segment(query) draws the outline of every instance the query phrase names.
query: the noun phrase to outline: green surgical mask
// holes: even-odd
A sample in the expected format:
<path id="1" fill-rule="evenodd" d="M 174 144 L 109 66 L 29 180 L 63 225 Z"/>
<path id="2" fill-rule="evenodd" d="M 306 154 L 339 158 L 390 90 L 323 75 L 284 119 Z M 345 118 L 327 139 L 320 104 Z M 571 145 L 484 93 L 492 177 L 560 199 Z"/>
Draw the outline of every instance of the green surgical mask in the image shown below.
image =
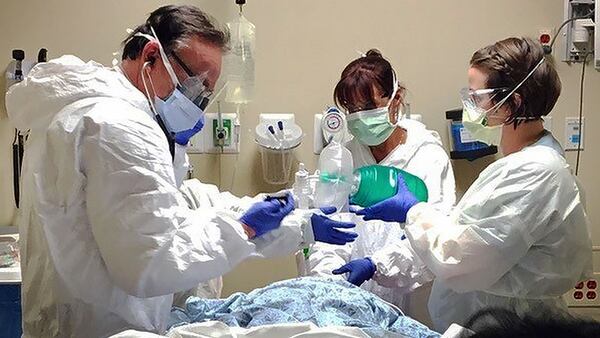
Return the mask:
<path id="1" fill-rule="evenodd" d="M 391 104 L 399 89 L 399 85 L 393 72 L 393 79 L 394 87 L 388 103 L 386 106 L 369 110 L 352 113 L 347 116 L 347 121 L 349 130 L 354 137 L 362 144 L 369 146 L 375 146 L 381 144 L 387 140 L 393 132 L 396 126 L 390 122 L 389 118 L 390 116 L 389 109 Z M 398 116 L 400 119 L 402 115 L 400 111 Z"/>
<path id="2" fill-rule="evenodd" d="M 378 108 L 370 110 L 353 113 L 347 116 L 348 127 L 353 136 L 362 144 L 369 146 L 375 146 L 380 144 L 387 140 L 396 127 L 389 121 L 389 108 L 387 107 Z"/>

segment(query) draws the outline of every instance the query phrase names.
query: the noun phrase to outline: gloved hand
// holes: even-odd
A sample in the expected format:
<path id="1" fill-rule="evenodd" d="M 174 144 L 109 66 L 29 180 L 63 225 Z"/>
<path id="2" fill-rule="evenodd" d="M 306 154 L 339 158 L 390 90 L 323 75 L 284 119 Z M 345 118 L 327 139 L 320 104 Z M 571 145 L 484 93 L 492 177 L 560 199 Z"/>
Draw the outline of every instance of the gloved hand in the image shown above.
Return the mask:
<path id="1" fill-rule="evenodd" d="M 376 271 L 376 267 L 370 258 L 366 258 L 356 259 L 331 272 L 336 275 L 348 273 L 347 281 L 357 286 L 361 286 L 364 282 L 371 279 Z"/>
<path id="2" fill-rule="evenodd" d="M 364 221 L 373 220 L 380 220 L 388 222 L 397 222 L 402 223 L 406 222 L 407 213 L 413 206 L 419 203 L 419 200 L 415 197 L 413 193 L 409 191 L 402 176 L 398 174 L 397 181 L 397 193 L 392 197 L 366 208 L 358 210 L 354 208 L 349 209 L 357 215 L 363 216 Z"/>
<path id="3" fill-rule="evenodd" d="M 188 144 L 190 139 L 196 134 L 201 131 L 204 125 L 205 121 L 204 116 L 202 116 L 202 117 L 196 124 L 193 128 L 175 133 L 175 137 L 174 138 L 175 142 L 179 144 L 184 146 Z"/>
<path id="4" fill-rule="evenodd" d="M 268 197 L 263 201 L 255 203 L 241 218 L 240 222 L 251 228 L 256 234 L 256 236 L 260 236 L 279 227 L 282 220 L 294 210 L 294 201 L 292 195 L 288 193 L 283 197 Z"/>
<path id="5" fill-rule="evenodd" d="M 325 216 L 317 214 L 313 214 L 311 217 L 311 221 L 314 237 L 316 241 L 324 242 L 329 244 L 342 245 L 353 241 L 359 236 L 354 232 L 349 232 L 338 230 L 342 228 L 348 229 L 357 226 L 353 223 L 343 222 L 333 220 Z M 325 207 L 320 210 L 327 215 L 336 211 L 336 207 Z"/>

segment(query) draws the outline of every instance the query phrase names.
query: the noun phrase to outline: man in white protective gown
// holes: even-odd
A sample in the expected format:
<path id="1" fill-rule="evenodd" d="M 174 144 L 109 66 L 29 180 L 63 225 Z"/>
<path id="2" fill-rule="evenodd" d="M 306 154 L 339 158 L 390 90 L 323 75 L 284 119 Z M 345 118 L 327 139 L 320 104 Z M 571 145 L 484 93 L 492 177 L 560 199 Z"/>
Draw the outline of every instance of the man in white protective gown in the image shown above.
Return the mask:
<path id="1" fill-rule="evenodd" d="M 11 121 L 19 130 L 30 130 L 23 168 L 22 206 L 17 221 L 21 233 L 23 329 L 25 337 L 105 337 L 130 328 L 159 333 L 164 331 L 174 294 L 223 275 L 249 256 L 266 257 L 289 254 L 314 241 L 327 241 L 326 236 L 316 236 L 312 229 L 317 226 L 336 233 L 338 227 L 351 228 L 353 224 L 331 221 L 319 212 L 295 210 L 291 195 L 240 200 L 227 193 L 203 192 L 210 202 L 193 206 L 179 190 L 186 164 L 185 148 L 190 138 L 203 128 L 205 109 L 221 71 L 221 58 L 228 45 L 229 32 L 217 28 L 209 16 L 193 6 L 164 6 L 152 12 L 144 24 L 137 27 L 124 42 L 121 67 L 107 68 L 92 61 L 86 63 L 71 55 L 36 65 L 22 82 L 11 87 L 6 96 L 7 109 Z M 348 242 L 357 236 L 346 231 Z"/>

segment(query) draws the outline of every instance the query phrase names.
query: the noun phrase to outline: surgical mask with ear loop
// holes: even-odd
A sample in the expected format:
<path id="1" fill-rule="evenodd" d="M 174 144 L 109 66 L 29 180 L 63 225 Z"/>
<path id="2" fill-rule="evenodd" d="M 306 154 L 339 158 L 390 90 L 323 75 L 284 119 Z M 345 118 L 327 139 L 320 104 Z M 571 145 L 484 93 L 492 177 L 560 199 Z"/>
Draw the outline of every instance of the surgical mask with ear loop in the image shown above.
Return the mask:
<path id="1" fill-rule="evenodd" d="M 472 90 L 465 88 L 461 90 L 461 96 L 463 107 L 463 125 L 469 132 L 473 138 L 489 145 L 500 145 L 502 134 L 502 127 L 506 121 L 506 117 L 495 116 L 497 112 L 500 108 L 532 75 L 540 66 L 546 58 L 542 58 L 526 76 L 523 80 L 519 83 L 511 90 L 507 88 L 500 88 Z M 488 109 L 483 108 L 497 96 L 507 92 L 509 92 L 505 97 Z M 489 125 L 489 119 L 503 118 L 503 123 L 492 126 Z M 538 118 L 524 117 L 516 117 L 520 120 L 529 120 Z"/>
<path id="2" fill-rule="evenodd" d="M 145 77 L 147 76 L 154 93 L 156 93 L 148 70 L 149 62 L 144 63 L 142 70 L 142 81 L 151 107 L 153 111 L 160 119 L 169 133 L 173 136 L 175 142 L 181 145 L 187 145 L 189 139 L 203 128 L 205 115 L 204 111 L 212 93 L 205 86 L 206 74 L 200 75 L 192 75 L 186 66 L 184 69 L 189 76 L 181 85 L 166 54 L 152 27 L 151 28 L 154 37 L 143 33 L 137 33 L 136 36 L 142 36 L 152 41 L 157 41 L 161 57 L 164 65 L 175 88 L 169 97 L 164 100 L 156 96 L 151 99 Z"/>
<path id="3" fill-rule="evenodd" d="M 399 86 L 394 72 L 393 81 L 394 85 L 392 94 L 388 103 L 386 106 L 369 110 L 360 111 L 348 114 L 347 119 L 348 127 L 353 136 L 362 144 L 369 146 L 375 146 L 381 144 L 387 140 L 393 132 L 396 127 L 390 120 L 390 107 L 399 89 Z M 401 112 L 399 112 L 398 119 L 402 118 Z"/>

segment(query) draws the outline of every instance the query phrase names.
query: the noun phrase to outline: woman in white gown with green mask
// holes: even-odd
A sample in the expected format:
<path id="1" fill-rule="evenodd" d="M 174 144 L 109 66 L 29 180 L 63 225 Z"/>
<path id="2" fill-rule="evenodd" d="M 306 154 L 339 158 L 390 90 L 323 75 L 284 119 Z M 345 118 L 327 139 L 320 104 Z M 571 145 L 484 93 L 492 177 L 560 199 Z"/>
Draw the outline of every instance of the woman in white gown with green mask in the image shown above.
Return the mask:
<path id="1" fill-rule="evenodd" d="M 334 98 L 337 105 L 347 113 L 348 126 L 353 139 L 345 146 L 351 151 L 355 168 L 376 164 L 398 168 L 408 172 L 422 179 L 427 186 L 430 202 L 437 206 L 442 212 L 449 212 L 455 201 L 455 182 L 451 164 L 437 132 L 429 130 L 420 122 L 403 118 L 402 109 L 406 89 L 401 86 L 391 65 L 377 50 L 370 50 L 363 56 L 353 61 L 344 69 L 334 91 Z M 403 241 L 403 231 L 399 223 L 375 220 L 359 222 L 356 227 L 359 236 L 353 244 L 342 246 L 336 246 L 316 244 L 311 249 L 307 264 L 309 276 L 332 276 L 332 271 L 356 258 L 377 257 L 376 252 L 389 245 L 407 245 L 408 241 Z M 395 287 L 385 287 L 374 281 L 368 281 L 361 286 L 365 289 L 371 291 L 386 300 L 405 309 L 407 304 L 405 295 L 430 280 L 432 275 L 416 265 L 413 270 L 414 276 L 422 276 L 421 280 L 409 286 Z"/>

